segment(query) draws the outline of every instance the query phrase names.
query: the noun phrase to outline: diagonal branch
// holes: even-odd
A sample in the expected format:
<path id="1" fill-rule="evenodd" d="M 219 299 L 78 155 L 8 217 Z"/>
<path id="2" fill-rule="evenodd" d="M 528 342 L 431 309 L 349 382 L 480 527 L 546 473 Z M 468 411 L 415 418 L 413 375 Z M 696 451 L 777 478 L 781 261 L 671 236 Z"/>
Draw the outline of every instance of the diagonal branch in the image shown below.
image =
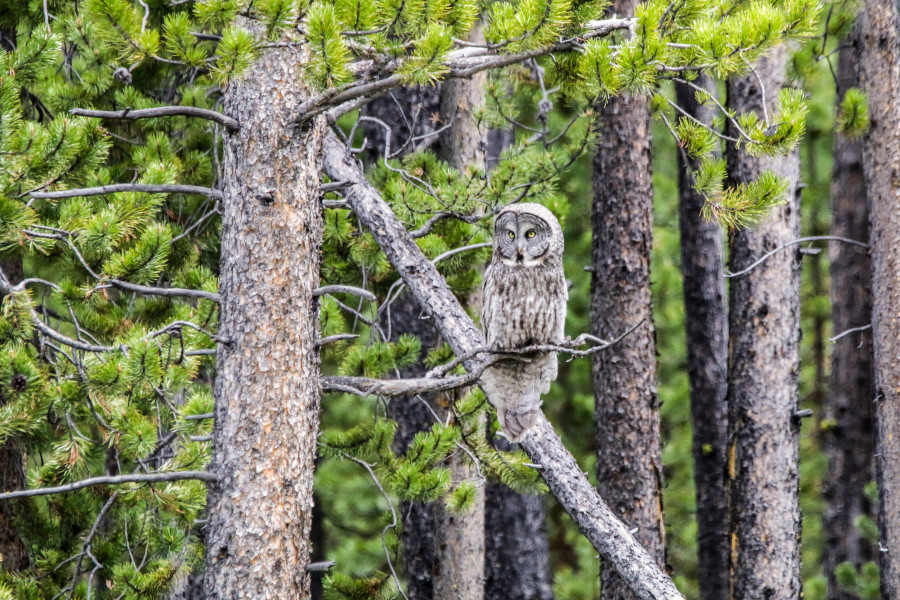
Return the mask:
<path id="1" fill-rule="evenodd" d="M 462 355 L 484 345 L 482 335 L 466 313 L 434 266 L 421 252 L 408 232 L 401 224 L 375 188 L 366 180 L 360 168 L 334 134 L 328 133 L 323 144 L 323 166 L 331 179 L 351 182 L 345 197 L 359 219 L 371 232 L 391 263 L 435 323 L 441 334 L 457 355 Z M 671 579 L 658 568 L 651 557 L 634 539 L 623 524 L 611 512 L 545 418 L 541 417 L 537 425 L 524 437 L 523 446 L 533 460 L 541 465 L 540 473 L 550 488 L 601 556 L 612 564 L 638 597 L 647 600 L 684 600 Z M 464 363 L 467 368 L 476 368 L 473 358 Z"/>
<path id="2" fill-rule="evenodd" d="M 75 108 L 69 111 L 71 115 L 102 118 L 133 120 L 145 118 L 152 118 L 166 116 L 184 116 L 201 118 L 217 122 L 233 132 L 240 128 L 238 121 L 216 111 L 187 106 L 165 106 L 136 110 L 126 109 L 119 111 L 109 111 Z"/>

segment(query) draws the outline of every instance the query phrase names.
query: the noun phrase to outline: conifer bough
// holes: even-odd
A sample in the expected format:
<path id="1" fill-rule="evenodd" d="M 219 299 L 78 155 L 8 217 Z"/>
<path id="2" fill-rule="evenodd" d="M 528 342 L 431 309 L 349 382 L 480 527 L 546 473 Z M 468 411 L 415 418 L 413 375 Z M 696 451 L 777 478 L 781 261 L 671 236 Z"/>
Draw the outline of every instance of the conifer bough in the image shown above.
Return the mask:
<path id="1" fill-rule="evenodd" d="M 605 560 L 609 560 L 638 597 L 647 600 L 674 600 L 683 598 L 670 578 L 659 569 L 651 557 L 634 539 L 623 524 L 614 515 L 587 479 L 570 452 L 566 449 L 548 421 L 542 415 L 537 425 L 521 442 L 532 460 L 541 465 L 539 472 L 583 533 Z M 323 141 L 323 167 L 331 179 L 354 182 L 347 190 L 346 198 L 362 224 L 368 228 L 406 284 L 432 318 L 443 337 L 457 355 L 463 355 L 483 345 L 482 335 L 454 296 L 445 280 L 423 254 L 376 189 L 369 183 L 356 165 L 347 160 L 346 147 L 330 132 Z M 477 365 L 470 359 L 465 364 L 471 369 Z"/>

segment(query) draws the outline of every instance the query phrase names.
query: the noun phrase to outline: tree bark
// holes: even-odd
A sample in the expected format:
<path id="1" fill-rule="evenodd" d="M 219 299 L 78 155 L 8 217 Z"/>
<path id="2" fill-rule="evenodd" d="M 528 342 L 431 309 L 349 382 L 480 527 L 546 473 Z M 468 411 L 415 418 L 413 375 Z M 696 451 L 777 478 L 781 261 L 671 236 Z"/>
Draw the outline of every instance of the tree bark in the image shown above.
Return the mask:
<path id="1" fill-rule="evenodd" d="M 476 490 L 473 506 L 465 514 L 454 514 L 442 504 L 435 504 L 434 600 L 482 600 L 484 596 L 485 556 L 485 487 L 480 485 Z M 484 103 L 487 72 L 480 72 L 467 79 L 448 80 L 442 84 L 440 115 L 442 124 L 449 124 L 449 128 L 440 134 L 438 156 L 463 174 L 469 168 L 485 169 L 485 144 L 471 111 Z M 448 466 L 454 483 L 478 481 L 477 469 L 466 453 L 458 452 L 451 455 Z M 481 300 L 480 292 L 476 291 L 469 297 L 469 308 L 480 311 Z M 470 34 L 470 41 L 483 43 L 484 39 L 480 27 L 476 25 Z"/>
<path id="2" fill-rule="evenodd" d="M 824 448 L 829 460 L 825 491 L 826 508 L 822 525 L 826 535 L 823 559 L 830 600 L 855 600 L 858 596 L 840 589 L 835 578 L 835 568 L 843 562 L 849 562 L 858 567 L 876 557 L 872 545 L 862 537 L 853 522 L 861 515 L 873 516 L 873 507 L 864 493 L 864 486 L 874 478 L 875 427 L 874 423 L 875 397 L 871 331 L 862 331 L 836 339 L 832 354 L 831 387 L 826 399 L 826 426 L 823 427 Z M 833 147 L 831 235 L 867 242 L 869 237 L 869 216 L 862 166 L 862 140 L 849 138 L 835 131 Z M 871 323 L 871 263 L 867 249 L 847 244 L 830 244 L 831 298 L 834 335 Z M 839 105 L 849 88 L 858 86 L 859 52 L 858 28 L 845 41 L 839 55 L 837 101 Z"/>
<path id="3" fill-rule="evenodd" d="M 483 346 L 484 341 L 478 328 L 466 313 L 432 263 L 426 259 L 412 238 L 377 192 L 366 180 L 355 164 L 347 158 L 347 148 L 332 135 L 326 135 L 323 149 L 325 170 L 335 180 L 354 182 L 347 190 L 347 198 L 361 222 L 369 229 L 393 266 L 433 320 L 444 339 L 458 356 Z M 547 420 L 541 416 L 537 425 L 523 440 L 525 450 L 541 467 L 539 471 L 549 487 L 604 559 L 614 565 L 640 599 L 683 599 L 667 575 L 660 570 L 645 549 L 640 546 L 597 494 L 572 456 L 564 447 Z M 464 364 L 473 368 L 476 363 L 472 358 Z"/>
<path id="4" fill-rule="evenodd" d="M 728 561 L 729 552 L 727 507 L 725 489 L 725 456 L 727 437 L 728 316 L 724 275 L 725 254 L 722 231 L 719 225 L 702 217 L 703 196 L 695 191 L 690 171 L 698 168 L 697 162 L 679 153 L 679 216 L 688 368 L 693 436 L 692 445 L 698 529 L 697 536 L 701 600 L 722 600 L 729 594 Z M 687 85 L 675 83 L 677 103 L 691 115 L 706 124 L 711 124 L 716 110 L 698 104 L 695 91 Z M 705 75 L 695 81 L 696 85 L 713 90 L 713 80 Z"/>
<path id="5" fill-rule="evenodd" d="M 2 569 L 12 572 L 20 571 L 29 564 L 27 551 L 15 525 L 17 514 L 21 501 L 2 501 L 0 505 L 0 561 Z M 18 443 L 13 439 L 8 439 L 0 443 L 0 488 L 4 491 L 12 491 L 26 488 L 26 482 L 23 456 Z M 16 285 L 24 278 L 22 261 L 19 257 L 0 259 L 0 269 L 11 284 Z M 5 402 L 0 394 L 0 407 Z M 4 295 L 0 294 L 0 306 Z"/>
<path id="6" fill-rule="evenodd" d="M 796 245 L 777 253 L 748 274 L 732 280 L 730 291 L 730 325 L 731 347 L 728 401 L 729 415 L 728 480 L 731 556 L 732 597 L 744 600 L 794 600 L 800 598 L 800 516 L 798 500 L 799 420 L 796 414 L 798 398 L 800 290 L 800 255 Z M 734 232 L 731 239 L 731 271 L 742 270 L 764 253 L 800 236 L 798 152 L 783 157 L 763 158 L 749 156 L 728 147 L 728 173 L 733 185 L 754 180 L 763 170 L 770 169 L 789 180 L 786 203 L 775 208 L 758 226 Z M 773 103 L 784 81 L 784 67 L 787 51 L 780 46 L 755 66 L 765 90 L 764 96 L 753 73 L 730 81 L 728 87 L 728 107 L 739 112 L 755 111 L 762 116 L 763 97 Z"/>
<path id="7" fill-rule="evenodd" d="M 224 112 L 240 121 L 240 132 L 225 137 L 223 168 L 224 193 L 220 288 L 222 298 L 219 336 L 227 340 L 219 345 L 212 471 L 221 479 L 210 486 L 208 538 L 205 587 L 209 598 L 309 598 L 310 580 L 304 569 L 309 562 L 313 475 L 320 397 L 317 306 L 312 293 L 318 287 L 322 221 L 318 199 L 324 119 L 319 118 L 301 130 L 289 122 L 308 93 L 300 76 L 307 49 L 295 46 L 266 50 L 241 79 L 230 84 L 225 96 Z"/>
<path id="8" fill-rule="evenodd" d="M 593 334 L 608 340 L 643 318 L 647 321 L 630 335 L 628 341 L 593 356 L 598 489 L 614 512 L 631 529 L 637 528 L 636 538 L 662 568 L 666 563 L 662 500 L 662 473 L 659 406 L 657 392 L 655 333 L 652 318 L 650 283 L 650 261 L 653 198 L 650 117 L 647 100 L 641 97 L 613 97 L 598 107 L 598 117 L 602 127 L 593 170 L 591 318 Z M 610 564 L 601 565 L 601 583 L 604 599 L 625 600 L 634 597 Z M 611 12 L 628 15 L 633 14 L 636 1 L 616 0 L 610 8 Z"/>
<path id="9" fill-rule="evenodd" d="M 869 203 L 872 271 L 872 320 L 873 328 L 877 438 L 876 460 L 879 496 L 881 590 L 884 598 L 900 598 L 900 369 L 897 364 L 900 353 L 900 164 L 897 159 L 900 154 L 900 20 L 895 2 L 888 0 L 867 0 L 858 21 L 861 34 L 860 63 L 860 83 L 868 98 L 871 126 L 863 144 L 863 167 Z"/>

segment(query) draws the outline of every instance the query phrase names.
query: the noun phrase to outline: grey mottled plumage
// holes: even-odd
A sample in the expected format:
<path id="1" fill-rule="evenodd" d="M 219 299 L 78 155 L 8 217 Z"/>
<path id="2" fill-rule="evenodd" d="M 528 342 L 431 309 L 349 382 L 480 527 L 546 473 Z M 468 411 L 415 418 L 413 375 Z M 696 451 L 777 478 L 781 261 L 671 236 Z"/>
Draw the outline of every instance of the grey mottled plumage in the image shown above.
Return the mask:
<path id="1" fill-rule="evenodd" d="M 494 248 L 491 262 L 486 271 L 483 286 L 482 326 L 487 344 L 491 349 L 514 349 L 537 344 L 555 344 L 563 341 L 568 293 L 563 271 L 562 256 L 564 243 L 562 230 L 555 216 L 543 206 L 532 203 L 513 204 L 497 215 L 494 227 Z M 557 377 L 557 362 L 555 353 L 536 353 L 523 361 L 514 359 L 504 360 L 485 370 L 481 377 L 481 385 L 490 402 L 496 407 L 501 427 L 509 440 L 518 441 L 535 422 L 541 405 L 540 396 L 549 391 L 550 383 Z"/>

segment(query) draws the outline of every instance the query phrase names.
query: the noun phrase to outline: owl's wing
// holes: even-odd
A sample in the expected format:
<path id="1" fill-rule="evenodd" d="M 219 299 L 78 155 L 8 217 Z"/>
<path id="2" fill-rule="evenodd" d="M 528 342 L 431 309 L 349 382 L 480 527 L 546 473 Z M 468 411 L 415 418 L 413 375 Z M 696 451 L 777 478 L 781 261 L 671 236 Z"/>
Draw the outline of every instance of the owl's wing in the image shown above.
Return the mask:
<path id="1" fill-rule="evenodd" d="M 498 306 L 496 290 L 495 272 L 491 264 L 486 268 L 482 288 L 482 302 L 481 325 L 485 341 L 488 347 L 493 347 L 493 343 L 496 337 L 497 317 Z"/>

